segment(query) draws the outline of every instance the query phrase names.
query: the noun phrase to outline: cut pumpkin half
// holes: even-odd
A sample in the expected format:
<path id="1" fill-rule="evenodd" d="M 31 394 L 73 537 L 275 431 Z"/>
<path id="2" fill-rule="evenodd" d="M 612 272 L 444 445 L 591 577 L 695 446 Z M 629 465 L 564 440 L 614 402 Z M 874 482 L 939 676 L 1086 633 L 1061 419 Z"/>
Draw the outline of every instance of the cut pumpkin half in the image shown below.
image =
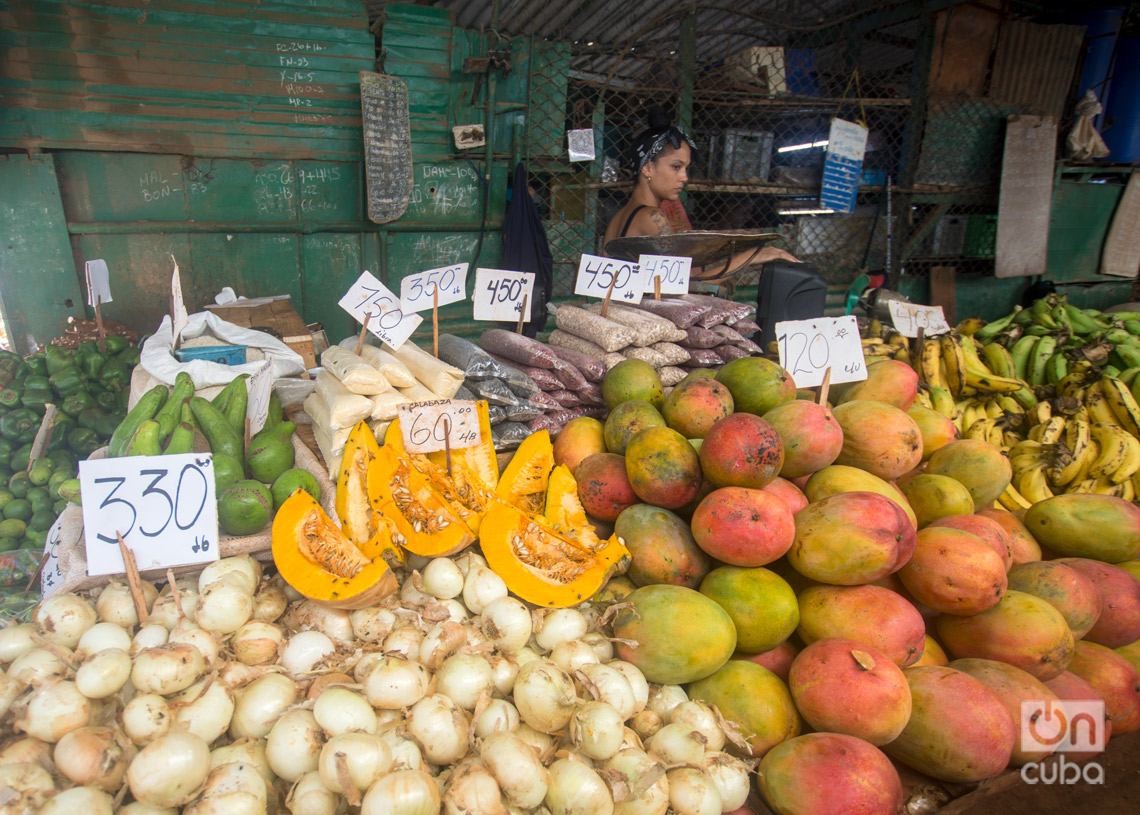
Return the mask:
<path id="1" fill-rule="evenodd" d="M 307 492 L 299 488 L 282 505 L 275 516 L 272 528 L 272 555 L 279 572 L 286 582 L 304 596 L 322 605 L 343 609 L 356 609 L 375 604 L 398 589 L 397 581 L 382 553 L 394 547 L 386 526 L 364 544 L 354 545 Z"/>
<path id="2" fill-rule="evenodd" d="M 611 576 L 627 569 L 631 554 L 615 536 L 594 549 L 584 546 L 557 530 L 540 516 L 535 516 L 503 503 L 495 503 L 483 518 L 480 536 L 481 548 L 490 568 L 503 579 L 510 591 L 528 602 L 547 607 L 568 607 L 588 600 L 605 585 Z"/>
<path id="3" fill-rule="evenodd" d="M 393 543 L 392 533 L 397 531 L 394 523 L 383 515 L 370 499 L 368 480 L 372 465 L 380 453 L 380 447 L 366 421 L 361 421 L 351 431 L 346 443 L 337 482 L 335 509 L 345 536 L 357 546 L 376 537 L 384 528 L 388 532 L 383 537 L 391 546 L 381 554 L 392 568 L 402 567 L 406 560 L 402 549 Z"/>
<path id="4" fill-rule="evenodd" d="M 509 504 L 527 513 L 540 514 L 544 511 L 548 483 L 551 471 L 554 466 L 553 448 L 548 431 L 542 430 L 527 437 L 518 448 L 502 475 L 496 488 L 500 497 Z"/>

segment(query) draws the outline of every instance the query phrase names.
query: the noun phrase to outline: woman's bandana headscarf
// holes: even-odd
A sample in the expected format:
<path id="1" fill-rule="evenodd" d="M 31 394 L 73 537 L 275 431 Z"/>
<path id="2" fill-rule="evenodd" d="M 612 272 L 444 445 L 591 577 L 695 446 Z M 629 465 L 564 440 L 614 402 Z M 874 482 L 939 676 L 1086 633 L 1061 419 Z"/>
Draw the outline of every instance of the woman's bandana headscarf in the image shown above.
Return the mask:
<path id="1" fill-rule="evenodd" d="M 682 130 L 674 125 L 662 130 L 654 130 L 648 131 L 642 135 L 634 146 L 635 168 L 636 172 L 640 172 L 643 167 L 658 156 L 664 149 L 667 144 L 678 150 L 682 143 L 687 143 L 695 155 L 697 148 L 695 142 Z"/>

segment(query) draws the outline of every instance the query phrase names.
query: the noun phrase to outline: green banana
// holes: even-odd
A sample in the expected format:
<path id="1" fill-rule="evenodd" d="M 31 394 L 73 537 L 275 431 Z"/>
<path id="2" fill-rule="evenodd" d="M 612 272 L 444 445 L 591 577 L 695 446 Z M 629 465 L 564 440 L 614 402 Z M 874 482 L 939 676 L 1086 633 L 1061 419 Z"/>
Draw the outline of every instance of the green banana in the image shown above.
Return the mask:
<path id="1" fill-rule="evenodd" d="M 1039 386 L 1046 384 L 1046 367 L 1056 348 L 1057 342 L 1055 337 L 1048 336 L 1040 338 L 1029 361 L 1028 376 L 1026 380 L 1030 385 Z"/>
<path id="2" fill-rule="evenodd" d="M 1128 320 L 1123 323 L 1123 328 L 1131 334 L 1135 336 L 1140 334 L 1140 320 Z"/>
<path id="3" fill-rule="evenodd" d="M 1052 330 L 1036 323 L 1032 323 L 1025 327 L 1025 334 L 1041 337 L 1046 336 L 1052 333 Z"/>
<path id="4" fill-rule="evenodd" d="M 125 455 L 129 456 L 156 456 L 161 455 L 162 451 L 159 440 L 159 423 L 151 418 L 143 421 L 129 443 Z"/>
<path id="5" fill-rule="evenodd" d="M 1011 393 L 1011 397 L 1017 401 L 1026 411 L 1030 410 L 1038 405 L 1038 400 L 1033 392 L 1030 388 L 1024 387 L 1019 390 Z"/>
<path id="6" fill-rule="evenodd" d="M 1106 365 L 1101 369 L 1102 374 L 1110 377 L 1119 378 L 1119 374 L 1121 373 L 1121 369 L 1113 365 Z"/>
<path id="7" fill-rule="evenodd" d="M 1068 372 L 1068 359 L 1062 351 L 1055 351 L 1046 364 L 1045 372 L 1046 380 L 1049 384 L 1056 385 Z"/>
<path id="8" fill-rule="evenodd" d="M 972 335 L 978 343 L 987 343 L 1012 323 L 1022 311 L 1019 305 L 1015 310 L 1008 315 L 999 319 L 988 323 Z"/>
<path id="9" fill-rule="evenodd" d="M 1127 321 L 1140 321 L 1140 312 L 1133 312 L 1119 311 L 1121 312 L 1103 313 L 1104 317 L 1109 318 L 1115 323 L 1120 324 Z"/>
<path id="10" fill-rule="evenodd" d="M 182 371 L 177 374 L 174 385 L 167 399 L 154 418 L 159 423 L 160 439 L 165 441 L 180 420 L 181 408 L 182 404 L 194 394 L 195 388 L 192 379 L 188 373 Z"/>
<path id="11" fill-rule="evenodd" d="M 1126 369 L 1136 367 L 1140 367 L 1140 348 L 1131 343 L 1122 343 L 1114 349 L 1116 353 L 1125 364 L 1123 367 Z"/>
<path id="12" fill-rule="evenodd" d="M 1122 371 L 1117 377 L 1126 385 L 1130 387 L 1137 378 L 1137 375 L 1140 374 L 1140 367 L 1128 367 Z"/>
<path id="13" fill-rule="evenodd" d="M 1114 328 L 1105 332 L 1101 338 L 1103 341 L 1115 346 L 1117 345 L 1128 344 L 1135 342 L 1132 334 L 1121 328 Z"/>
<path id="14" fill-rule="evenodd" d="M 1023 309 L 1015 313 L 1012 323 L 1025 327 L 1026 327 L 1033 323 L 1034 313 L 1033 309 Z"/>
<path id="15" fill-rule="evenodd" d="M 189 405 L 200 428 L 209 443 L 211 452 L 232 456 L 240 461 L 244 459 L 244 451 L 243 436 L 239 435 L 229 423 L 222 412 L 205 399 L 196 396 L 191 398 Z"/>
<path id="16" fill-rule="evenodd" d="M 1088 335 L 1108 327 L 1094 318 L 1072 304 L 1066 303 L 1064 309 L 1068 317 L 1069 322 L 1073 331 L 1081 335 Z"/>
<path id="17" fill-rule="evenodd" d="M 1063 303 L 1059 302 L 1050 310 L 1050 315 L 1060 328 L 1072 332 L 1075 330 Z"/>
<path id="18" fill-rule="evenodd" d="M 1009 378 L 1018 378 L 1017 373 L 1010 351 L 998 343 L 991 343 L 981 347 L 981 353 L 991 371 L 999 376 Z"/>
<path id="19" fill-rule="evenodd" d="M 1009 350 L 1014 366 L 1016 378 L 1026 381 L 1028 376 L 1029 360 L 1040 338 L 1032 335 L 1027 334 L 1015 342 Z"/>
<path id="20" fill-rule="evenodd" d="M 152 419 L 165 402 L 168 391 L 166 384 L 158 384 L 142 396 L 114 431 L 108 444 L 108 457 L 119 457 L 125 455 L 128 447 L 142 423 Z"/>

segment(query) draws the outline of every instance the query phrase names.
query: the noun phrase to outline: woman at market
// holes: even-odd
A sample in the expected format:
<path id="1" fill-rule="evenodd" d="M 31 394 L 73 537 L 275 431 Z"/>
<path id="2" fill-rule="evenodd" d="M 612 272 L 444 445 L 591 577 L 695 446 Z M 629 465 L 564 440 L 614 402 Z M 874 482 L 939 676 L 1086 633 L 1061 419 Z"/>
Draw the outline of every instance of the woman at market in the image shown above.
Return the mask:
<path id="1" fill-rule="evenodd" d="M 688 220 L 679 200 L 688 178 L 688 170 L 697 147 L 690 136 L 670 123 L 662 108 L 655 106 L 649 112 L 647 128 L 635 140 L 631 154 L 631 166 L 636 173 L 634 188 L 629 201 L 611 219 L 605 232 L 604 244 L 618 237 L 670 234 L 687 230 Z M 773 247 L 765 247 L 757 252 L 749 251 L 740 253 L 732 258 L 726 269 L 721 263 L 712 268 L 692 269 L 691 277 L 696 280 L 718 278 L 737 273 L 745 266 L 759 265 L 772 260 L 782 259 L 798 262 L 791 254 Z"/>

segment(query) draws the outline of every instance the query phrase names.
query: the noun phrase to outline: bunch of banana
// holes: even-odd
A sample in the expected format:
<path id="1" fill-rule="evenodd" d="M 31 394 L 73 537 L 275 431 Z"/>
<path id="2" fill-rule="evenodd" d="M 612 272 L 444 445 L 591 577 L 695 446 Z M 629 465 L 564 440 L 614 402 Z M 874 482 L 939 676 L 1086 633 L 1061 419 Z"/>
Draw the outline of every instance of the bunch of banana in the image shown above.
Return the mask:
<path id="1" fill-rule="evenodd" d="M 862 333 L 861 340 L 865 364 L 869 365 L 883 359 L 900 359 L 907 362 L 908 344 L 908 339 L 876 318 L 871 318 Z"/>

